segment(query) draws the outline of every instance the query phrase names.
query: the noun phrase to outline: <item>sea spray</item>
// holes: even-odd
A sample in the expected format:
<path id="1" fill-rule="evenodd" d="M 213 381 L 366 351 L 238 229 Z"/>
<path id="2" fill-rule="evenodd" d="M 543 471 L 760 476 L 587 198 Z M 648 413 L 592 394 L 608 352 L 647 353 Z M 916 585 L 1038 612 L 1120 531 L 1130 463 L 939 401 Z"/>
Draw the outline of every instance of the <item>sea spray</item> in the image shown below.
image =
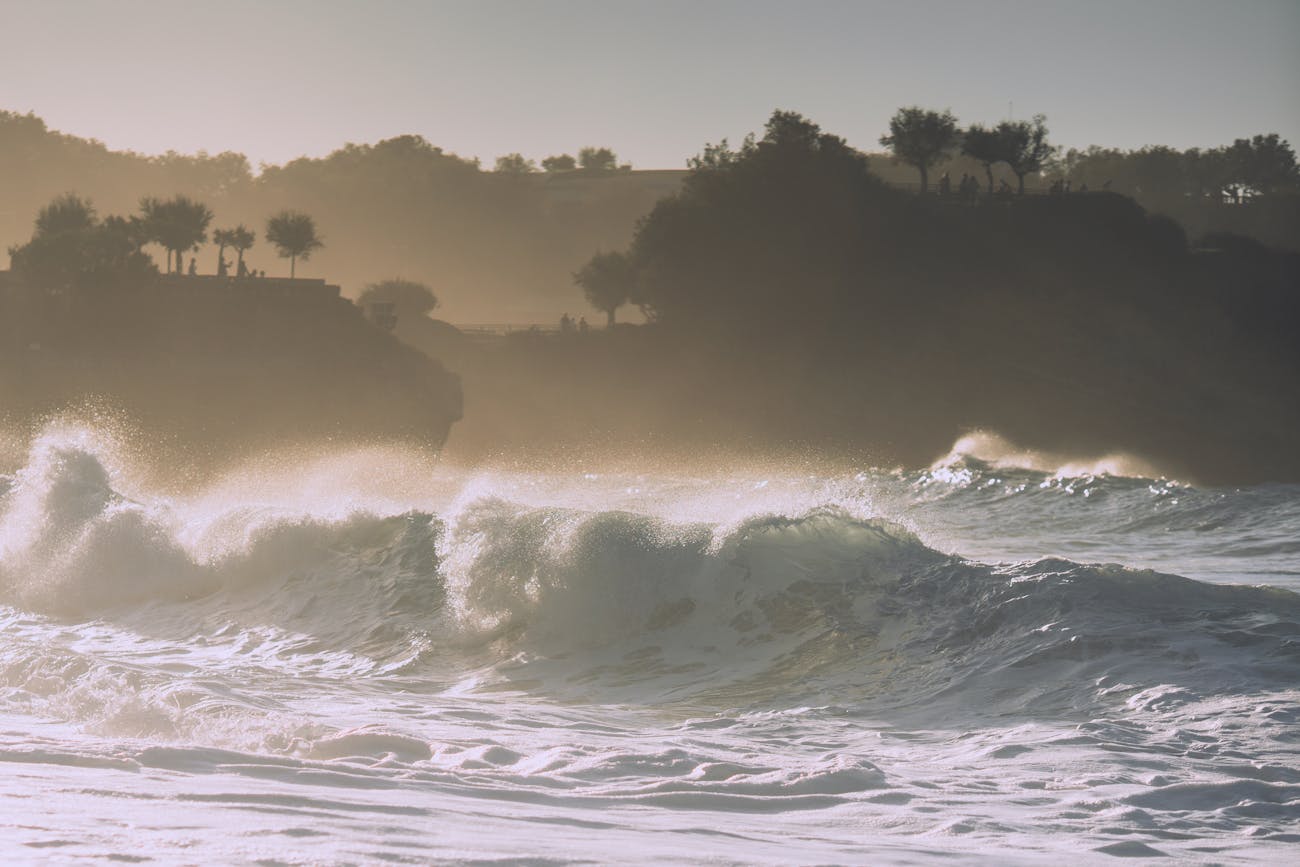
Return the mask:
<path id="1" fill-rule="evenodd" d="M 22 466 L 0 486 L 0 760 L 22 769 L 9 794 L 39 795 L 72 845 L 130 855 L 103 823 L 131 823 L 160 857 L 195 842 L 231 861 L 257 851 L 278 853 L 287 826 L 295 857 L 324 857 L 342 844 L 397 858 L 393 821 L 421 850 L 562 858 L 578 841 L 565 829 L 601 827 L 610 860 L 681 859 L 723 828 L 738 860 L 763 861 L 775 833 L 789 861 L 848 861 L 907 850 L 913 860 L 1018 850 L 1045 855 L 1089 849 L 1103 854 L 1279 856 L 1299 815 L 1291 755 L 1300 714 L 1300 598 L 1293 593 L 1300 492 L 1282 485 L 1221 492 L 1150 478 L 1001 466 L 967 455 L 923 472 L 865 470 L 838 477 L 762 472 L 701 477 L 428 469 L 403 474 L 401 451 L 377 449 L 281 458 L 184 492 L 154 488 L 94 434 L 37 438 Z M 144 819 L 129 806 L 162 799 L 167 809 Z M 1152 559 L 1188 568 L 1148 571 Z M 12 841 L 36 833 L 7 825 Z M 187 831 L 163 820 L 184 813 Z"/>

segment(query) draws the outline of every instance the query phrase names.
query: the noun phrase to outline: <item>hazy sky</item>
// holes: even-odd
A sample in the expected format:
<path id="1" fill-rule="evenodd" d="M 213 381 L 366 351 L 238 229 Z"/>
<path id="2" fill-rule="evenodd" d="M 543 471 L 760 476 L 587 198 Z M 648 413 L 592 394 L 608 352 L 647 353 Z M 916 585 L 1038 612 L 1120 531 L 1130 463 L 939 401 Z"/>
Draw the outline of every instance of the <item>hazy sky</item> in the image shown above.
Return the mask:
<path id="1" fill-rule="evenodd" d="M 147 153 L 239 150 L 258 163 L 326 153 L 347 141 L 366 142 L 414 132 L 449 150 L 491 163 L 497 155 L 517 150 L 535 158 L 592 144 L 609 146 L 639 167 L 679 167 L 705 143 L 759 129 L 773 108 L 797 109 L 860 148 L 872 149 L 896 107 L 911 104 L 952 109 L 963 123 L 1001 119 L 1047 113 L 1053 140 L 1068 146 L 1215 145 L 1258 132 L 1277 131 L 1300 148 L 1300 0 L 1075 0 L 1006 0 L 854 2 L 754 2 L 571 0 L 523 2 L 421 2 L 406 0 L 0 0 L 0 109 L 37 112 L 54 128 Z"/>

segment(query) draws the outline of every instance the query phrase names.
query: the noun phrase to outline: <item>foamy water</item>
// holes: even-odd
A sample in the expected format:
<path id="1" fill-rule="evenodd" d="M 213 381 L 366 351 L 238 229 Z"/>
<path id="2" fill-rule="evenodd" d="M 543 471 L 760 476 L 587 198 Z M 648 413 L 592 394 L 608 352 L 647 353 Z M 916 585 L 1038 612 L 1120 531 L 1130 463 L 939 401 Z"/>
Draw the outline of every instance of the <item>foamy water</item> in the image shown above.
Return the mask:
<path id="1" fill-rule="evenodd" d="M 142 482 L 94 429 L 49 431 L 0 487 L 0 851 L 5 861 L 216 863 L 500 862 L 914 863 L 966 859 L 1003 863 L 1169 856 L 1189 861 L 1278 863 L 1294 858 L 1300 825 L 1300 486 L 1202 491 L 1112 463 L 1061 467 L 1046 455 L 986 454 L 988 442 L 972 442 L 927 472 L 821 475 L 774 466 L 736 474 L 514 473 L 458 470 L 382 449 L 259 463 L 197 493 L 167 494 Z"/>

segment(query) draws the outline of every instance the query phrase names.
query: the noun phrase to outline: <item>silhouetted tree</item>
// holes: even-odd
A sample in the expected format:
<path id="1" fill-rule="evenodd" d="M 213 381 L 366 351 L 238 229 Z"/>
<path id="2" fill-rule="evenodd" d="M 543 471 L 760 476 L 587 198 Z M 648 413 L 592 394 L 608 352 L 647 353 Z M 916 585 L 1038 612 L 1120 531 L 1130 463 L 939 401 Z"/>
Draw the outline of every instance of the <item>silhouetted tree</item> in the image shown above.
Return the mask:
<path id="1" fill-rule="evenodd" d="M 96 212 L 91 202 L 72 193 L 67 193 L 56 198 L 39 212 L 35 224 L 36 236 L 44 236 L 92 228 L 96 222 Z"/>
<path id="2" fill-rule="evenodd" d="M 867 157 L 796 112 L 775 111 L 768 120 L 761 139 L 748 135 L 738 149 L 723 143 L 706 145 L 702 153 L 690 161 L 692 169 L 679 195 L 662 200 L 638 228 L 632 252 L 637 272 L 634 301 L 652 318 L 670 329 L 691 328 L 728 316 L 733 334 L 748 325 L 838 316 L 829 309 L 844 302 L 818 290 L 823 275 L 847 258 L 869 262 L 877 245 L 895 245 L 906 233 L 873 217 L 873 202 L 906 197 L 889 190 L 869 171 Z M 846 280 L 838 287 L 845 295 L 858 291 Z"/>
<path id="3" fill-rule="evenodd" d="M 218 262 L 216 268 L 216 273 L 220 274 L 224 273 L 223 265 L 224 261 L 224 251 L 228 246 L 232 246 L 234 241 L 235 233 L 235 229 L 218 229 L 213 231 L 212 238 L 213 243 L 218 246 Z"/>
<path id="4" fill-rule="evenodd" d="M 308 214 L 285 210 L 268 220 L 266 234 L 268 241 L 277 247 L 280 258 L 291 258 L 291 279 L 296 277 L 296 258 L 309 259 L 312 252 L 323 247 L 323 243 L 317 236 L 314 222 Z"/>
<path id="5" fill-rule="evenodd" d="M 1223 147 L 1203 150 L 1192 148 L 1182 153 L 1182 167 L 1188 193 L 1196 200 L 1208 197 L 1214 202 L 1221 202 L 1223 190 L 1230 180 L 1231 173 L 1227 155 L 1227 149 Z"/>
<path id="6" fill-rule="evenodd" d="M 157 273 L 156 266 L 141 249 L 148 236 L 138 220 L 111 216 L 100 222 L 95 219 L 94 210 L 89 201 L 69 194 L 60 197 L 42 210 L 37 218 L 33 238 L 26 244 L 9 248 L 12 270 L 25 282 L 38 288 L 55 289 L 90 288 L 143 280 Z"/>
<path id="7" fill-rule="evenodd" d="M 1250 139 L 1237 139 L 1227 150 L 1226 155 L 1232 179 L 1261 194 L 1267 195 L 1283 189 L 1294 188 L 1300 180 L 1294 151 L 1286 140 L 1282 140 L 1276 132 L 1266 135 L 1257 135 Z"/>
<path id="8" fill-rule="evenodd" d="M 253 231 L 241 223 L 231 231 L 230 246 L 237 251 L 237 273 L 243 273 L 244 253 L 255 244 L 256 236 Z"/>
<path id="9" fill-rule="evenodd" d="M 630 260 L 625 254 L 614 252 L 597 254 L 573 276 L 576 283 L 581 286 L 588 301 L 596 309 L 606 313 L 609 327 L 615 325 L 615 313 L 618 308 L 631 300 L 635 284 L 635 273 Z"/>
<path id="10" fill-rule="evenodd" d="M 169 200 L 161 201 L 150 197 L 140 201 L 142 220 L 151 240 L 157 242 L 168 251 L 168 272 L 172 272 L 172 255 L 175 254 L 175 273 L 181 273 L 184 252 L 194 249 L 206 240 L 206 230 L 213 217 L 211 210 L 201 203 L 183 195 L 178 195 Z"/>
<path id="11" fill-rule="evenodd" d="M 993 196 L 994 186 L 992 168 L 993 164 L 1005 161 L 1007 156 L 1004 139 L 996 129 L 988 128 L 980 124 L 973 124 L 964 135 L 962 143 L 962 153 L 980 163 L 985 168 L 987 181 L 986 189 L 989 196 Z"/>
<path id="12" fill-rule="evenodd" d="M 549 172 L 556 172 L 569 171 L 573 170 L 577 167 L 577 163 L 573 156 L 566 154 L 548 156 L 541 161 L 541 166 L 544 171 Z"/>
<path id="13" fill-rule="evenodd" d="M 621 170 L 630 170 L 630 165 L 619 165 L 615 153 L 609 148 L 584 147 L 578 153 L 578 165 L 584 171 L 592 173 L 600 173 Z"/>
<path id="14" fill-rule="evenodd" d="M 1056 149 L 1047 142 L 1048 131 L 1045 125 L 1046 115 L 1038 114 L 1033 117 L 1032 121 L 1002 121 L 997 128 L 997 132 L 1003 139 L 1004 159 L 1018 178 L 1018 193 L 1024 194 L 1024 179 L 1027 174 L 1041 170 L 1054 153 Z"/>
<path id="15" fill-rule="evenodd" d="M 358 297 L 358 302 L 362 307 L 374 303 L 390 303 L 394 305 L 399 316 L 403 318 L 426 316 L 438 306 L 438 299 L 430 288 L 422 283 L 398 278 L 393 278 L 368 285 Z"/>
<path id="16" fill-rule="evenodd" d="M 1177 203 L 1188 193 L 1188 182 L 1186 174 L 1187 161 L 1182 153 L 1166 146 L 1146 146 L 1128 155 L 1138 188 L 1149 205 L 1168 207 Z"/>
<path id="17" fill-rule="evenodd" d="M 496 158 L 494 171 L 499 174 L 512 175 L 525 175 L 537 171 L 537 165 L 531 160 L 527 159 L 517 152 Z"/>
<path id="18" fill-rule="evenodd" d="M 916 167 L 920 174 L 922 193 L 928 189 L 928 173 L 930 168 L 948 159 L 949 153 L 959 144 L 960 136 L 956 119 L 950 111 L 936 112 L 913 106 L 899 109 L 890 122 L 890 132 L 880 138 L 880 143 L 890 149 L 897 160 Z"/>
<path id="19" fill-rule="evenodd" d="M 343 146 L 328 155 L 263 166 L 255 177 L 242 157 L 170 154 L 159 158 L 109 149 L 100 143 L 52 131 L 37 118 L 0 111 L 0 261 L 7 246 L 27 242 L 37 210 L 68 189 L 93 200 L 101 215 L 136 213 L 139 197 L 149 194 L 164 198 L 183 192 L 234 220 L 256 215 L 257 244 L 264 244 L 265 219 L 285 206 L 307 211 L 328 239 L 331 279 L 359 289 L 376 276 L 368 262 L 385 261 L 389 271 L 428 281 L 443 296 L 459 298 L 469 318 L 488 316 L 488 310 L 505 304 L 539 310 L 573 297 L 572 272 L 596 250 L 622 248 L 636 223 L 665 191 L 657 182 L 616 184 L 594 196 L 559 194 L 536 178 L 496 175 L 491 158 L 481 167 L 414 135 L 379 142 Z M 263 253 L 245 252 L 270 271 L 275 249 L 267 244 Z M 159 246 L 145 246 L 164 269 Z M 233 226 L 225 217 L 207 228 Z"/>

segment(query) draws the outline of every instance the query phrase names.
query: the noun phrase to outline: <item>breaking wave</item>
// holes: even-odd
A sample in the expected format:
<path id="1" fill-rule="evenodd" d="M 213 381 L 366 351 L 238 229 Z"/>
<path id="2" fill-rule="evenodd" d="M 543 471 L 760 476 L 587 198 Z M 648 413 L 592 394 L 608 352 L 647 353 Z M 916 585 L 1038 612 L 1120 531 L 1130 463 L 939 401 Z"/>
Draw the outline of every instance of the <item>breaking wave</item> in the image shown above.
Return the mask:
<path id="1" fill-rule="evenodd" d="M 1289 688 L 1300 671 L 1300 596 L 1278 588 L 1208 584 L 1173 575 L 1056 559 L 992 566 L 939 552 L 897 523 L 859 514 L 835 502 L 723 522 L 681 521 L 621 509 L 593 510 L 532 504 L 473 490 L 438 510 L 361 507 L 316 514 L 256 502 L 128 496 L 119 489 L 111 462 L 87 443 L 51 436 L 37 442 L 25 466 L 4 483 L 0 510 L 0 598 L 18 619 L 32 615 L 67 622 L 105 622 L 172 644 L 180 657 L 231 647 L 257 670 L 282 676 L 409 678 L 536 693 L 556 699 L 717 707 L 840 705 L 939 717 L 952 711 L 1092 716 L 1119 704 L 1162 705 L 1246 689 Z M 46 675 L 47 668 L 10 662 L 10 688 Z"/>

